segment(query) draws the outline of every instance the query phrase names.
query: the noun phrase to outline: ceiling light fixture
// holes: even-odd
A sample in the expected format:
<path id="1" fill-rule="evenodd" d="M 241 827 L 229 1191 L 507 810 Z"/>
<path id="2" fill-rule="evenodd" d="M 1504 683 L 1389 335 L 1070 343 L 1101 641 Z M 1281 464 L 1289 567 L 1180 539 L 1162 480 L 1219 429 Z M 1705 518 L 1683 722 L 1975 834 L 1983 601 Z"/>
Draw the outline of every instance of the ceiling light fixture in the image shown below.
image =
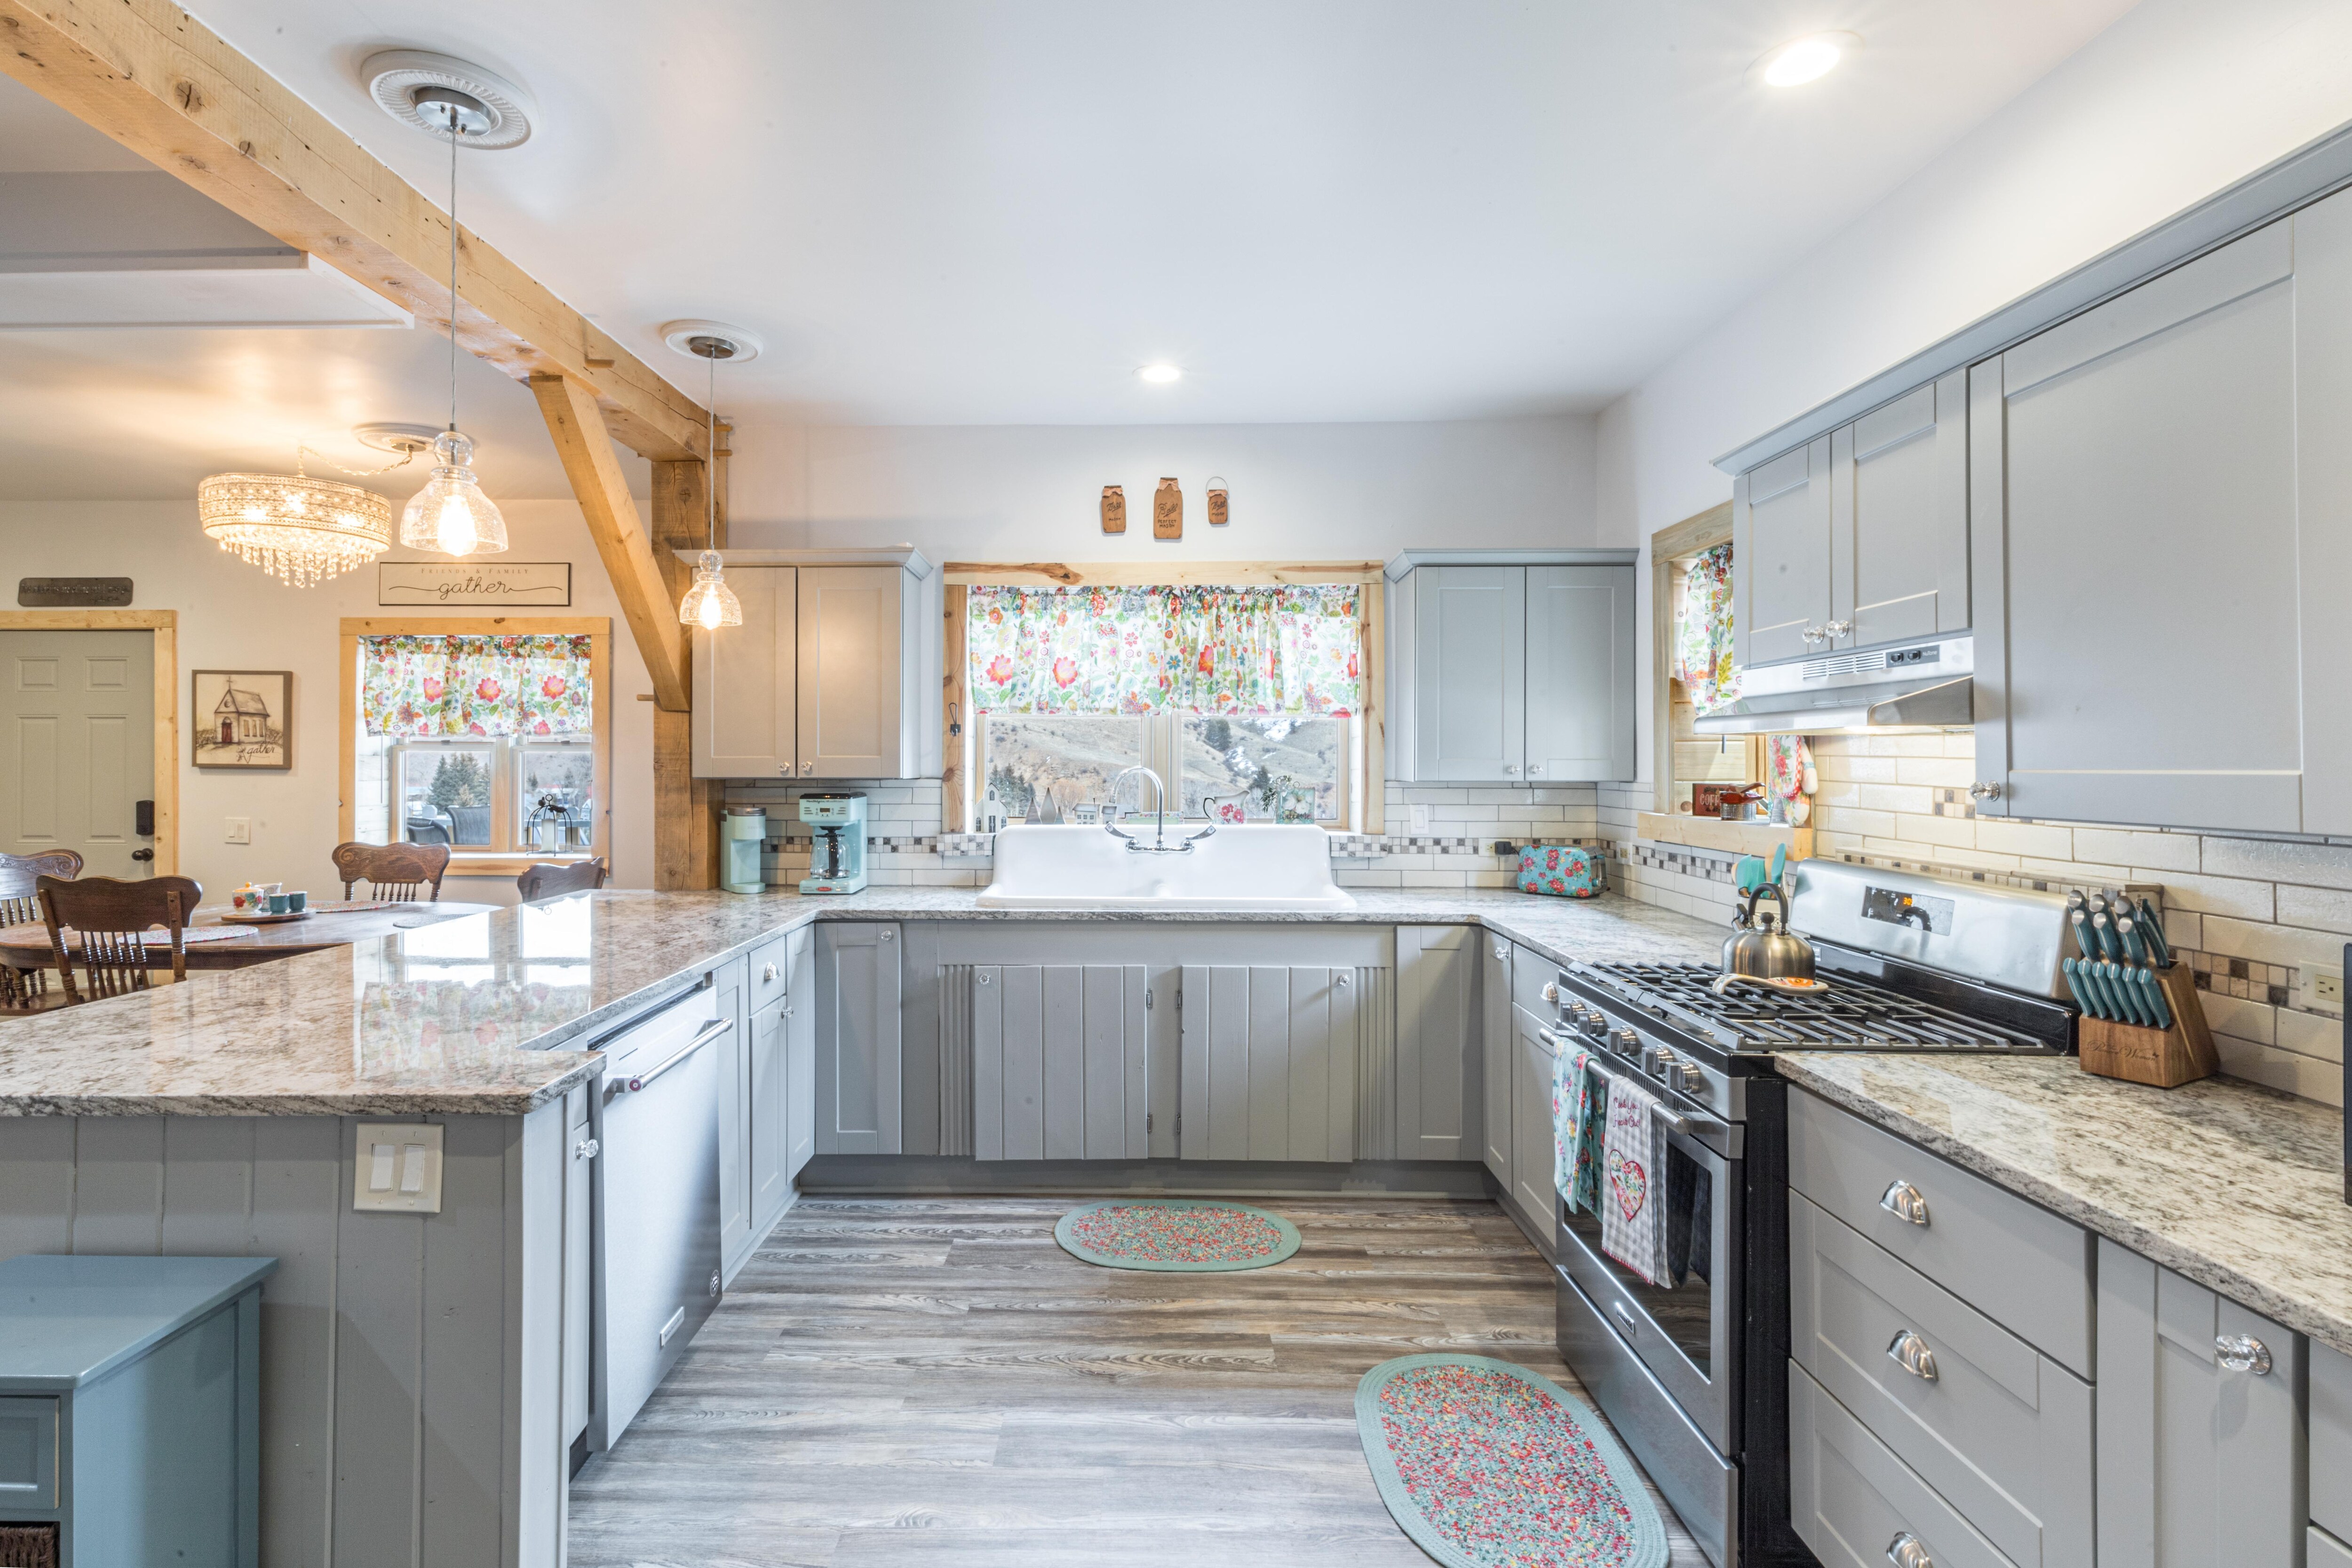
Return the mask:
<path id="1" fill-rule="evenodd" d="M 1750 69 L 1765 84 L 1775 87 L 1793 87 L 1815 81 L 1834 69 L 1847 56 L 1862 47 L 1862 37 L 1851 32 L 1834 31 L 1807 36 L 1780 45 L 1759 58 Z"/>
<path id="2" fill-rule="evenodd" d="M 659 330 L 670 348 L 706 361 L 706 407 L 708 425 L 705 473 L 708 542 L 694 569 L 692 583 L 679 603 L 678 618 L 682 624 L 709 631 L 743 624 L 740 602 L 723 578 L 723 559 L 716 548 L 716 368 L 719 362 L 746 363 L 759 354 L 761 345 L 757 337 L 719 321 L 688 320 L 665 323 Z"/>
<path id="3" fill-rule="evenodd" d="M 222 548 L 294 585 L 309 587 L 369 563 L 389 547 L 392 536 L 392 510 L 388 500 L 358 486 L 307 476 L 306 457 L 313 452 L 307 442 L 298 444 L 295 476 L 227 472 L 205 479 L 199 486 L 199 525 Z M 352 434 L 375 449 L 401 454 L 395 462 L 370 470 L 338 469 L 352 478 L 371 478 L 404 466 L 430 443 L 430 429 L 386 425 L 358 427 Z"/>
<path id="4" fill-rule="evenodd" d="M 1166 363 L 1156 363 L 1140 367 L 1137 374 L 1145 382 L 1155 384 L 1167 384 L 1180 381 L 1183 374 L 1180 366 Z"/>

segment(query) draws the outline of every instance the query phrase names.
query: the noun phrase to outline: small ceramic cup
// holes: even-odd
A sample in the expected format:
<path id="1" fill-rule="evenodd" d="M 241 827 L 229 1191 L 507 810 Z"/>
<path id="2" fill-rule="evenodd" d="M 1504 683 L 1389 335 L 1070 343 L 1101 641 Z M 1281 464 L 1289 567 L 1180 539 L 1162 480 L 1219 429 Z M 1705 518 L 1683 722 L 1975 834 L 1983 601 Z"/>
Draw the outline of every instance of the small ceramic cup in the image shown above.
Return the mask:
<path id="1" fill-rule="evenodd" d="M 285 895 L 289 912 L 301 912 L 307 909 L 307 891 L 296 890 Z"/>
<path id="2" fill-rule="evenodd" d="M 283 893 L 274 893 L 268 896 L 268 912 L 275 914 L 283 914 L 289 912 L 289 896 Z"/>

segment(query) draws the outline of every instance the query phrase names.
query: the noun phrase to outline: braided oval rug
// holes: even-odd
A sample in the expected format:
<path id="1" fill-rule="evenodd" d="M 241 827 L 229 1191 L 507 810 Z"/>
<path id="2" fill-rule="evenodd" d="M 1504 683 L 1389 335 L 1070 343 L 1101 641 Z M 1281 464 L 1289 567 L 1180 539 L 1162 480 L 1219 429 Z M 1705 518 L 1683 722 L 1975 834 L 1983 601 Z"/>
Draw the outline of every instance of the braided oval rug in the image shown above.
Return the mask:
<path id="1" fill-rule="evenodd" d="M 1360 1383 L 1355 1404 L 1362 1447 L 1383 1503 L 1410 1538 L 1445 1568 L 1664 1568 L 1669 1552 L 1664 1528 L 1634 1466 L 1596 1415 L 1552 1383 L 1508 1362 L 1473 1356 L 1423 1354 L 1394 1359 L 1370 1369 Z"/>
<path id="2" fill-rule="evenodd" d="M 1239 1203 L 1155 1198 L 1129 1198 L 1087 1204 L 1062 1216 L 1054 1229 L 1057 1243 L 1076 1258 L 1104 1267 L 1150 1271 L 1238 1271 L 1269 1267 L 1294 1255 L 1300 1246 L 1299 1233 L 1292 1223 L 1266 1211 Z"/>

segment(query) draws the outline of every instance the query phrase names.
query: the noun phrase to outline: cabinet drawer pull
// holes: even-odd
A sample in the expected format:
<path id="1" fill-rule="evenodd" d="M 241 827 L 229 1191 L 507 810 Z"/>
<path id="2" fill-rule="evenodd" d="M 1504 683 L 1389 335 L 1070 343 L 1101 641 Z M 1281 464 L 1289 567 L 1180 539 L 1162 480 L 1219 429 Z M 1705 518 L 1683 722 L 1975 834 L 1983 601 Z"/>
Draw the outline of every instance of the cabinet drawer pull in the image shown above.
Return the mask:
<path id="1" fill-rule="evenodd" d="M 775 963 L 770 963 L 763 966 L 761 978 L 763 984 L 775 982 L 779 977 L 779 969 Z"/>
<path id="2" fill-rule="evenodd" d="M 2256 1375 L 2268 1375 L 2273 1370 L 2273 1358 L 2266 1346 L 2259 1339 L 2245 1335 L 2220 1335 L 2214 1342 L 2219 1364 L 2224 1369 L 2236 1372 L 2249 1372 Z"/>
<path id="3" fill-rule="evenodd" d="M 1546 982 L 1541 987 L 1539 992 L 1540 999 L 1547 1003 L 1556 1004 L 1560 1000 L 1559 987 L 1555 982 Z"/>
<path id="4" fill-rule="evenodd" d="M 1904 1329 L 1897 1333 L 1888 1346 L 1886 1353 L 1904 1370 L 1925 1381 L 1937 1382 L 1938 1374 L 1935 1355 L 1925 1341 L 1914 1331 Z"/>
<path id="5" fill-rule="evenodd" d="M 1349 987 L 1352 983 L 1352 975 L 1344 970 L 1335 974 L 1335 983 L 1338 987 L 1344 988 Z"/>
<path id="6" fill-rule="evenodd" d="M 1924 1544 L 1909 1531 L 1898 1531 L 1889 1543 L 1885 1553 L 1886 1561 L 1895 1568 L 1934 1568 L 1934 1562 Z"/>
<path id="7" fill-rule="evenodd" d="M 573 1153 L 575 1158 L 583 1160 L 594 1160 L 601 1152 L 601 1143 L 599 1140 L 592 1137 L 580 1142 L 574 1146 Z"/>
<path id="8" fill-rule="evenodd" d="M 1925 1227 L 1930 1224 L 1928 1204 L 1917 1188 L 1906 1180 L 1898 1179 L 1889 1184 L 1878 1203 L 1882 1209 L 1910 1224 Z"/>
<path id="9" fill-rule="evenodd" d="M 992 984 L 992 976 L 984 972 L 976 975 L 976 983 L 980 985 L 985 986 Z"/>

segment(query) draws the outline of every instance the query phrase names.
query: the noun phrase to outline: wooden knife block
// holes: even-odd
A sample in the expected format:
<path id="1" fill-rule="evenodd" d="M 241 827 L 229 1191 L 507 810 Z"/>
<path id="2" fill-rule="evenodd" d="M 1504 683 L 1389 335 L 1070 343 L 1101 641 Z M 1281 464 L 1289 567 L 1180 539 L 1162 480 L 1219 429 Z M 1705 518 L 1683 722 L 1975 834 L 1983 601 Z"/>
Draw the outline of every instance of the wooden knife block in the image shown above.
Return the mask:
<path id="1" fill-rule="evenodd" d="M 2079 1065 L 2084 1072 L 2167 1089 L 2214 1075 L 2219 1069 L 2218 1055 L 2202 1012 L 2201 1004 L 2189 966 L 2178 963 L 2155 972 L 2174 1023 L 2168 1030 L 2083 1016 L 2078 1021 Z"/>

